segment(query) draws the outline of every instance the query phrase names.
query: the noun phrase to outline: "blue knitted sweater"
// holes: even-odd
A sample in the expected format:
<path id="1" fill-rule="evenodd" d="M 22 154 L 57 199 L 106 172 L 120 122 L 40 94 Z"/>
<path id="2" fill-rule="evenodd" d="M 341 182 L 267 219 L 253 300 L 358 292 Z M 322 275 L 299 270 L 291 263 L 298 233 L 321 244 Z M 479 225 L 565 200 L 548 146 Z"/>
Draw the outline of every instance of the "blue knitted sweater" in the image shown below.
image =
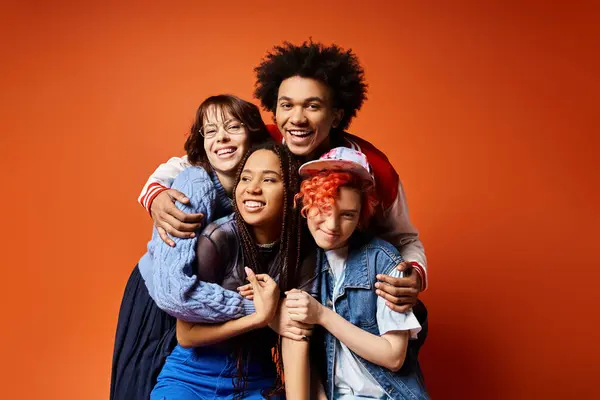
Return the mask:
<path id="1" fill-rule="evenodd" d="M 156 303 L 158 307 L 176 318 L 197 323 L 216 323 L 238 318 L 254 312 L 254 304 L 240 296 L 237 292 L 226 290 L 217 284 L 198 281 L 192 269 L 196 256 L 197 238 L 185 239 L 173 238 L 176 247 L 171 247 L 164 243 L 154 226 L 152 238 L 148 244 L 148 251 L 139 261 L 139 270 L 144 279 L 150 295 Z M 193 166 L 185 169 L 174 180 L 172 188 L 184 193 L 190 200 L 188 206 L 177 202 L 175 206 L 187 213 L 203 213 L 204 217 L 200 231 L 209 223 L 232 212 L 232 204 L 215 173 L 208 173 L 202 168 Z"/>

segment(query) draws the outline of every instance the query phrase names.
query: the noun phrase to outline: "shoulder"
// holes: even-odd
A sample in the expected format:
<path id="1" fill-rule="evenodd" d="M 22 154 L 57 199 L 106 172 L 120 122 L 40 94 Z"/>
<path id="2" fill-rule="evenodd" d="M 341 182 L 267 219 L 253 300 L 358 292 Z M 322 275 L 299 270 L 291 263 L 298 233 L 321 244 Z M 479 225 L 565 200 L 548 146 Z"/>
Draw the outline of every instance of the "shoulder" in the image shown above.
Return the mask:
<path id="1" fill-rule="evenodd" d="M 200 181 L 208 181 L 212 184 L 211 176 L 204 168 L 197 166 L 188 166 L 179 173 L 175 178 L 175 182 Z"/>
<path id="2" fill-rule="evenodd" d="M 215 185 L 209 173 L 204 168 L 196 166 L 189 166 L 177 175 L 173 183 L 172 188 L 182 191 L 188 196 L 192 196 L 196 193 L 203 193 L 215 191 Z M 192 188 L 192 191 L 185 191 L 186 188 Z"/>
<path id="3" fill-rule="evenodd" d="M 388 273 L 386 272 L 404 260 L 397 248 L 387 241 L 364 232 L 357 232 L 352 237 L 352 247 L 359 250 L 366 256 L 368 261 L 375 264 L 378 273 Z"/>
<path id="4" fill-rule="evenodd" d="M 349 147 L 362 152 L 366 157 L 373 170 L 376 182 L 377 191 L 380 196 L 383 205 L 386 209 L 392 205 L 397 196 L 400 179 L 398 174 L 385 154 L 368 141 L 351 134 L 345 133 L 344 137 Z"/>
<path id="5" fill-rule="evenodd" d="M 205 229 L 203 230 L 202 235 L 212 240 L 222 240 L 223 237 L 237 236 L 237 230 L 235 224 L 235 214 L 230 214 L 230 215 L 220 218 L 207 225 Z"/>

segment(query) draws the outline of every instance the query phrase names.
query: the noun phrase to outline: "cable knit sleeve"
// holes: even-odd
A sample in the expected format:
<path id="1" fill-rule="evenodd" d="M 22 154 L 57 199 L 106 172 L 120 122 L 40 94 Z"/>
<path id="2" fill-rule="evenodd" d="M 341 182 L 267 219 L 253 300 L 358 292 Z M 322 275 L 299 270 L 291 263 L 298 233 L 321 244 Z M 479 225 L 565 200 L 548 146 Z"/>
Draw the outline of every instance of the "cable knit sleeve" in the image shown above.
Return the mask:
<path id="1" fill-rule="evenodd" d="M 254 308 L 253 303 L 244 299 L 236 292 L 226 290 L 214 283 L 199 281 L 192 271 L 196 256 L 197 238 L 187 239 L 173 238 L 176 247 L 171 247 L 164 243 L 154 227 L 152 239 L 148 245 L 148 252 L 144 257 L 150 262 L 140 262 L 140 270 L 150 293 L 158 307 L 176 318 L 196 323 L 216 323 L 238 318 L 253 312 Z M 190 167 L 181 172 L 176 178 L 172 187 L 187 195 L 191 203 L 187 205 L 176 202 L 177 207 L 187 213 L 204 213 L 204 221 L 213 221 L 216 204 L 216 191 L 208 173 L 199 167 Z M 207 224 L 203 223 L 202 229 Z"/>

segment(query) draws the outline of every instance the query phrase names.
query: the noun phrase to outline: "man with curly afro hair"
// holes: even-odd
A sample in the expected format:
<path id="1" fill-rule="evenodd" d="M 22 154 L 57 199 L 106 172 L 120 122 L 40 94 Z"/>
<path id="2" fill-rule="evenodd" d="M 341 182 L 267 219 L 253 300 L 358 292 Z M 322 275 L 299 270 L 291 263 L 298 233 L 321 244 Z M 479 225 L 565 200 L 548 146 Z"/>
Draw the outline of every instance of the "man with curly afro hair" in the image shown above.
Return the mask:
<path id="1" fill-rule="evenodd" d="M 255 95 L 265 109 L 273 112 L 276 125 L 267 125 L 272 137 L 276 140 L 284 142 L 292 152 L 303 162 L 314 160 L 334 147 L 348 147 L 364 153 L 372 167 L 380 206 L 369 230 L 398 247 L 405 261 L 397 267 L 408 277 L 396 278 L 385 275 L 378 277 L 377 291 L 391 309 L 401 312 L 408 310 L 417 303 L 418 293 L 427 287 L 426 257 L 416 229 L 410 222 L 405 194 L 397 173 L 385 155 L 366 140 L 345 132 L 365 100 L 367 88 L 362 67 L 352 50 L 345 50 L 336 45 L 324 45 L 311 40 L 298 45 L 287 42 L 273 48 L 255 69 L 256 75 Z M 188 165 L 186 158 L 174 157 L 157 169 L 147 182 L 139 198 L 140 203 L 150 211 L 156 225 L 163 229 L 164 239 L 168 239 L 167 232 L 178 237 L 190 237 L 191 232 L 176 229 L 168 221 L 178 220 L 179 211 L 173 202 L 186 196 L 168 188 L 174 177 Z M 189 215 L 186 220 L 188 226 L 194 226 Z"/>
<path id="2" fill-rule="evenodd" d="M 342 137 L 343 131 L 347 128 L 366 98 L 367 87 L 364 77 L 364 72 L 355 54 L 350 50 L 344 50 L 336 45 L 326 46 L 310 41 L 297 46 L 288 42 L 274 48 L 255 69 L 257 80 L 254 95 L 261 103 L 264 109 L 271 111 L 276 117 L 276 121 L 287 145 L 294 154 L 310 159 L 316 159 L 330 148 L 332 143 L 343 144 Z M 307 93 L 315 96 L 302 96 Z M 291 98 L 298 104 L 292 103 Z"/>

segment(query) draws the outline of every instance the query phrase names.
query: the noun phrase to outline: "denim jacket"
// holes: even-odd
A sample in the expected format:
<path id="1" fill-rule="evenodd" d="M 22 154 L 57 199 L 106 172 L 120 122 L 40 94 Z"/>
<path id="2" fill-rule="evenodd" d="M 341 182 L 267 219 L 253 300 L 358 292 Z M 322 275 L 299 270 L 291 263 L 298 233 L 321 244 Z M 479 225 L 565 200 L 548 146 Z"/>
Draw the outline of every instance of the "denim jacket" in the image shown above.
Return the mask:
<path id="1" fill-rule="evenodd" d="M 334 280 L 325 253 L 322 249 L 317 249 L 317 261 L 320 273 L 320 299 L 322 304 L 331 309 L 335 306 L 336 313 L 360 328 L 375 335 L 380 335 L 376 319 L 377 309 L 377 297 L 374 287 L 377 274 L 386 274 L 396 265 L 403 260 L 396 247 L 385 241 L 357 231 L 350 239 L 345 271 L 345 278 L 337 296 L 333 299 Z M 396 373 L 370 362 L 357 355 L 358 359 L 378 383 L 392 399 L 400 399 L 421 400 L 429 398 L 423 383 L 416 352 L 408 351 L 403 367 Z M 329 399 L 333 399 L 334 389 L 336 338 L 328 332 L 323 330 L 325 336 L 326 378 L 324 385 Z"/>

